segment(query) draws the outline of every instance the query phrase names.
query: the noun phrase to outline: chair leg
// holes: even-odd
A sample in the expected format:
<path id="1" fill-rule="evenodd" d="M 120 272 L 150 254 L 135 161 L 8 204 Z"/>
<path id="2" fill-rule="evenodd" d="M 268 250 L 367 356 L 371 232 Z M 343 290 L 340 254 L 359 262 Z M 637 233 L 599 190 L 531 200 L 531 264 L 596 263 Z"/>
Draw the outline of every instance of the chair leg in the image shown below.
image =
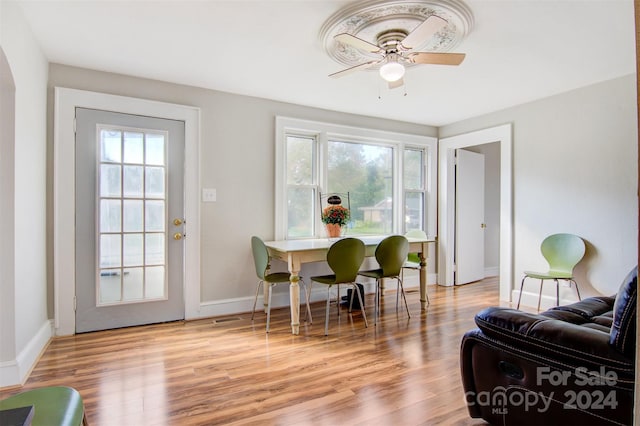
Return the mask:
<path id="1" fill-rule="evenodd" d="M 528 277 L 525 275 L 522 280 L 520 289 L 518 301 L 516 309 L 519 309 L 520 304 L 523 291 L 524 280 Z"/>
<path id="2" fill-rule="evenodd" d="M 266 328 L 266 332 L 269 333 L 270 329 L 270 312 L 271 308 L 272 290 L 273 285 L 269 282 L 268 295 L 267 315 Z"/>
<path id="3" fill-rule="evenodd" d="M 543 285 L 544 280 L 542 278 L 540 281 L 539 298 L 537 308 L 538 313 L 540 311 L 541 297 L 541 296 Z"/>
<path id="4" fill-rule="evenodd" d="M 261 285 L 263 285 L 263 281 L 261 279 L 258 284 L 255 297 L 254 300 L 253 309 L 251 318 L 252 322 L 254 320 L 255 310 L 257 302 L 257 300 Z"/>
<path id="5" fill-rule="evenodd" d="M 557 279 L 555 279 L 556 287 L 556 306 L 559 306 L 559 280 Z"/>
<path id="6" fill-rule="evenodd" d="M 375 304 L 374 317 L 374 325 L 377 325 L 377 321 L 379 314 L 380 302 L 381 304 L 380 297 L 380 291 L 381 293 L 380 286 L 380 279 L 376 279 L 376 290 L 374 304 Z"/>
<path id="7" fill-rule="evenodd" d="M 325 325 L 325 336 L 329 335 L 328 334 L 329 317 L 330 309 L 330 290 L 331 286 L 328 286 L 328 289 L 326 305 Z"/>
<path id="8" fill-rule="evenodd" d="M 402 280 L 398 277 L 396 277 L 398 280 L 399 285 L 402 296 L 404 300 L 405 305 L 409 319 L 411 317 L 410 314 L 406 297 L 403 286 L 403 284 Z"/>
<path id="9" fill-rule="evenodd" d="M 578 298 L 580 301 L 582 300 L 581 297 L 578 286 L 577 282 L 574 280 L 573 279 L 569 280 L 569 281 L 574 283 L 576 290 Z"/>
<path id="10" fill-rule="evenodd" d="M 361 308 L 361 312 L 363 316 L 365 323 L 365 325 L 368 329 L 368 322 L 366 317 L 366 313 L 364 307 L 363 299 L 358 288 L 357 283 L 353 282 L 353 288 L 352 297 L 353 299 L 353 292 L 357 293 Z"/>
<path id="11" fill-rule="evenodd" d="M 309 322 L 307 323 L 312 324 L 312 316 L 310 308 L 310 302 L 309 304 L 310 298 L 310 291 L 311 283 L 309 289 L 307 289 L 306 283 L 301 279 L 305 293 L 306 305 L 306 307 L 305 322 Z"/>

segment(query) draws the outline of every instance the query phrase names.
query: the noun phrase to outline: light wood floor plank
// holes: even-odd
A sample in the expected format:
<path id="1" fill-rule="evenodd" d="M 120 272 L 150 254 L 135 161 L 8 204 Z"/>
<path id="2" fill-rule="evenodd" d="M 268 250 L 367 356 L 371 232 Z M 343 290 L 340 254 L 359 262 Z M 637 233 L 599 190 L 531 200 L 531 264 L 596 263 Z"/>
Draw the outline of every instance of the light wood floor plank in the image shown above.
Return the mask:
<path id="1" fill-rule="evenodd" d="M 396 314 L 394 290 L 387 290 L 378 324 L 373 326 L 373 295 L 367 295 L 367 314 L 371 325 L 366 329 L 360 312 L 350 315 L 343 309 L 338 320 L 336 308 L 332 306 L 329 336 L 324 337 L 324 303 L 312 304 L 314 323 L 301 325 L 300 336 L 291 335 L 288 308 L 272 310 L 271 333 L 265 334 L 265 314 L 259 313 L 252 324 L 248 314 L 105 331 L 53 339 L 24 386 L 0 389 L 0 399 L 23 390 L 46 386 L 63 385 L 75 387 L 82 395 L 90 425 L 339 425 L 481 425 L 485 422 L 469 418 L 464 401 L 459 369 L 459 349 L 462 335 L 474 326 L 473 317 L 482 308 L 498 304 L 498 279 L 487 279 L 477 283 L 453 288 L 429 286 L 431 304 L 421 313 L 418 291 L 410 291 L 407 295 L 412 316 L 409 320 L 402 308 Z"/>

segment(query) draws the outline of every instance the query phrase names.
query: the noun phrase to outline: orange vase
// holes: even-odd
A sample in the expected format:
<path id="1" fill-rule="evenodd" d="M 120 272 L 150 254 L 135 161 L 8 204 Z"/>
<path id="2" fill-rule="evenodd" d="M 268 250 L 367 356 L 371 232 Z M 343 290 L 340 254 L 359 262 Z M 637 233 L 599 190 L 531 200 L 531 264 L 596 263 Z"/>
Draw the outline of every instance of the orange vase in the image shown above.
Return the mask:
<path id="1" fill-rule="evenodd" d="M 336 238 L 341 236 L 342 229 L 341 225 L 337 224 L 326 224 L 326 228 L 328 237 L 331 238 Z"/>

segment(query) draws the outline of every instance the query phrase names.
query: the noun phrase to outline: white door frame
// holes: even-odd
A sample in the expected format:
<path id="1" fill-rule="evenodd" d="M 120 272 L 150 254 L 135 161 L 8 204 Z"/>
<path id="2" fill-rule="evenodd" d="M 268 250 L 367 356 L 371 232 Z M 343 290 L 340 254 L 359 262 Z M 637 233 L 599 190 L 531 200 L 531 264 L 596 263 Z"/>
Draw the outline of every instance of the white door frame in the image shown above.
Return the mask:
<path id="1" fill-rule="evenodd" d="M 74 160 L 75 156 L 75 108 L 80 107 L 185 121 L 185 206 L 186 232 L 189 236 L 185 240 L 184 279 L 184 293 L 185 315 L 187 319 L 196 317 L 200 307 L 200 225 L 199 192 L 200 108 L 72 89 L 55 87 L 54 121 L 53 219 L 54 309 L 54 326 L 56 335 L 71 335 L 75 333 L 75 178 Z"/>
<path id="2" fill-rule="evenodd" d="M 512 197 L 512 124 L 503 125 L 445 138 L 439 140 L 439 165 L 438 240 L 438 281 L 441 285 L 450 286 L 454 285 L 454 241 L 455 218 L 454 157 L 455 149 L 495 142 L 500 142 L 500 165 L 501 169 L 500 178 L 500 300 L 510 301 L 513 278 L 512 274 L 513 254 L 512 232 L 513 224 Z"/>

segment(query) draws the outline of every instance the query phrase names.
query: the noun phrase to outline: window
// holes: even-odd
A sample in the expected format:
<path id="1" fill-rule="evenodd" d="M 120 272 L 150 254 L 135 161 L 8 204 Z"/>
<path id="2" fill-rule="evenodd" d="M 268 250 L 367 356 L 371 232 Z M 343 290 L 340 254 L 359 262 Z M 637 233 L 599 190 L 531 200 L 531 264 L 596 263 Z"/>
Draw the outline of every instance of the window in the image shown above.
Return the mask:
<path id="1" fill-rule="evenodd" d="M 320 218 L 320 194 L 331 193 L 349 193 L 351 219 L 346 234 L 351 235 L 377 235 L 400 234 L 412 229 L 423 229 L 431 236 L 435 236 L 436 193 L 435 186 L 436 138 L 335 125 L 278 117 L 276 123 L 276 239 L 320 238 L 325 235 Z"/>

